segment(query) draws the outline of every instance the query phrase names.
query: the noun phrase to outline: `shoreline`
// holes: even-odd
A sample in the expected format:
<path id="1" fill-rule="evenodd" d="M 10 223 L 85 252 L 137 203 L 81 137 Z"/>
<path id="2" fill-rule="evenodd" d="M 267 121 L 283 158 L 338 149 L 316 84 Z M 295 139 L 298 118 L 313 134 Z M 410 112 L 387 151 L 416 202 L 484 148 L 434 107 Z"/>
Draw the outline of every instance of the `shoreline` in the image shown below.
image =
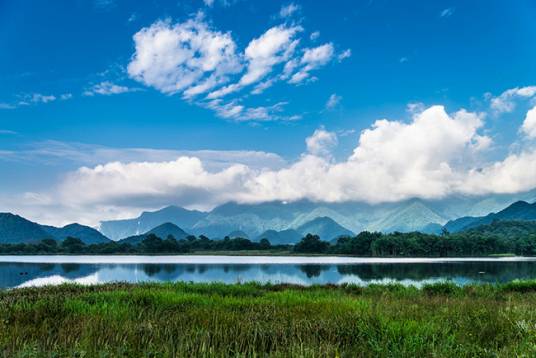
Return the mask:
<path id="1" fill-rule="evenodd" d="M 90 264 L 205 264 L 209 265 L 224 264 L 269 264 L 273 265 L 304 264 L 329 265 L 336 264 L 340 265 L 377 264 L 445 263 L 466 262 L 517 262 L 536 261 L 536 257 L 516 256 L 457 257 L 360 257 L 325 255 L 308 256 L 288 255 L 221 255 L 191 254 L 189 255 L 0 255 L 0 263 L 55 263 L 62 264 L 67 263 Z"/>

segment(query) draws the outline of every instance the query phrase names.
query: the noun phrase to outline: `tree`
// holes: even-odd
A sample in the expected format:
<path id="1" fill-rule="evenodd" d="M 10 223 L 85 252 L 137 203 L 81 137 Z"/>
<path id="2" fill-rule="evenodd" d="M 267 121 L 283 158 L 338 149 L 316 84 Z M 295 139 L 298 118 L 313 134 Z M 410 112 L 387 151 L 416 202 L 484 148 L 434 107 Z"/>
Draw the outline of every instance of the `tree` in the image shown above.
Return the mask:
<path id="1" fill-rule="evenodd" d="M 68 237 L 62 242 L 61 246 L 63 251 L 69 253 L 80 253 L 84 251 L 85 247 L 85 243 L 79 239 L 77 238 L 72 237 Z"/>
<path id="2" fill-rule="evenodd" d="M 272 245 L 271 244 L 269 240 L 265 238 L 264 238 L 260 240 L 259 245 L 259 249 L 263 250 L 270 249 Z"/>
<path id="3" fill-rule="evenodd" d="M 294 250 L 295 252 L 304 253 L 323 253 L 327 251 L 329 247 L 329 243 L 321 240 L 318 235 L 313 235 L 309 233 L 299 242 L 295 245 Z"/>

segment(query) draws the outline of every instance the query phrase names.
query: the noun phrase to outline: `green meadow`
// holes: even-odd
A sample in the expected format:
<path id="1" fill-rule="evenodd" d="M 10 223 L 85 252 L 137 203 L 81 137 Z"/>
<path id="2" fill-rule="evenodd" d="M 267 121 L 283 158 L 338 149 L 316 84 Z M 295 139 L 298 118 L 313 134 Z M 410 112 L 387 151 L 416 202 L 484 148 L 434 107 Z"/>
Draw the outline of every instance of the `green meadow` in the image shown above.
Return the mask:
<path id="1" fill-rule="evenodd" d="M 133 285 L 120 283 L 92 286 L 65 285 L 54 287 L 16 289 L 0 291 L 0 352 L 6 357 L 170 357 L 223 356 L 243 357 L 283 356 L 312 357 L 495 357 L 536 356 L 536 281 L 519 281 L 502 285 L 475 285 L 460 287 L 447 283 L 430 285 L 419 288 L 397 285 L 349 286 L 320 286 L 304 287 L 287 285 L 170 283 Z"/>

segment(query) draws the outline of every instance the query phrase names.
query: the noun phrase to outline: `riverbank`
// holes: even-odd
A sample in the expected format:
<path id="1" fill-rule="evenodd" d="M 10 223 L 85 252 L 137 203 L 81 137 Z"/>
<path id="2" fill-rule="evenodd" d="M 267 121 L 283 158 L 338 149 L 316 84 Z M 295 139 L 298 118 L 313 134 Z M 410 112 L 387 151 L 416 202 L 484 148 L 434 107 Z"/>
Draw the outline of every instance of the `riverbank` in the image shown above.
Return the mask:
<path id="1" fill-rule="evenodd" d="M 98 356 L 108 352 L 113 356 L 198 356 L 206 355 L 227 356 L 233 355 L 332 356 L 532 356 L 536 354 L 536 281 L 523 281 L 502 285 L 472 285 L 460 287 L 449 284 L 434 284 L 420 289 L 396 285 L 359 287 L 355 286 L 316 286 L 305 288 L 301 286 L 245 284 L 238 285 L 178 283 L 168 284 L 112 284 L 93 286 L 63 286 L 0 291 L 0 346 L 4 356 L 39 356 L 53 351 L 63 356 Z"/>

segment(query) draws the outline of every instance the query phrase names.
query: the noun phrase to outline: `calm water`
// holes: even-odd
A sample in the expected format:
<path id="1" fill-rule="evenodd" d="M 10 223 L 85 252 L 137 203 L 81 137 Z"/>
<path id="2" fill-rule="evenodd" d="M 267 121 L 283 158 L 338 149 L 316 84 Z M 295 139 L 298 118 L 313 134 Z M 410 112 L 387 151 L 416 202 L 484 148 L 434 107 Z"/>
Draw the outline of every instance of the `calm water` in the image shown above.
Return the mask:
<path id="1" fill-rule="evenodd" d="M 474 282 L 505 282 L 517 279 L 527 279 L 536 278 L 536 259 L 519 257 L 495 259 L 468 258 L 460 259 L 431 259 L 411 258 L 397 259 L 326 257 L 262 257 L 204 256 L 0 256 L 0 288 L 9 288 L 74 282 L 84 284 L 94 284 L 117 281 L 139 282 L 150 281 L 170 281 L 221 282 L 230 283 L 254 281 L 263 282 L 300 284 L 304 285 L 330 283 L 338 284 L 345 283 L 365 284 L 397 282 L 407 285 L 420 285 L 433 282 L 449 280 L 461 285 Z"/>

